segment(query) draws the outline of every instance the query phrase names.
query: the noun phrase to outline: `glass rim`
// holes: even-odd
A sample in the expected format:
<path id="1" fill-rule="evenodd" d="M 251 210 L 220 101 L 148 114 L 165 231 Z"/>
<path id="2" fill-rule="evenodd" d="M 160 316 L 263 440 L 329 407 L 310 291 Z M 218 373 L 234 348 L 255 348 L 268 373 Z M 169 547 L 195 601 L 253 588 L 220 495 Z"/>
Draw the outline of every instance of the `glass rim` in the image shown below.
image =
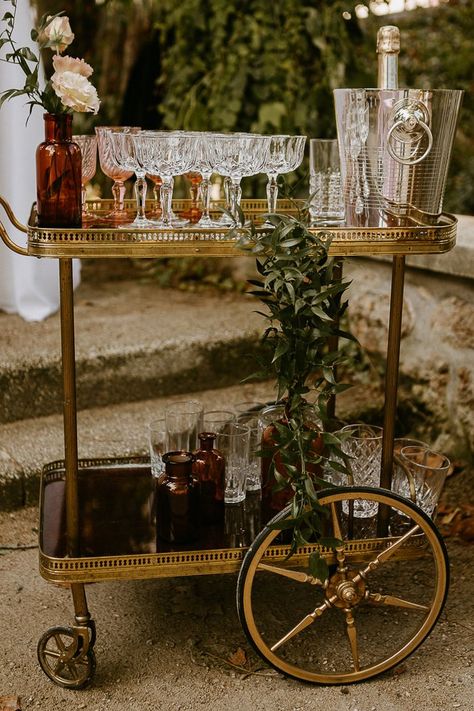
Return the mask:
<path id="1" fill-rule="evenodd" d="M 409 445 L 400 449 L 400 456 L 406 460 L 411 464 L 425 471 L 443 471 L 449 469 L 451 462 L 447 456 L 440 452 L 429 447 L 423 447 L 415 445 Z M 406 450 L 415 450 L 412 454 L 421 453 L 425 456 L 434 455 L 440 459 L 441 463 L 437 466 L 430 465 L 427 463 L 420 463 L 411 458 L 407 453 Z"/>
<path id="2" fill-rule="evenodd" d="M 156 418 L 152 420 L 148 423 L 148 428 L 149 430 L 156 429 L 159 425 L 156 423 L 163 423 L 163 424 L 166 429 L 166 424 L 165 426 L 166 420 L 164 416 L 162 417 Z"/>
<path id="3" fill-rule="evenodd" d="M 353 439 L 362 440 L 368 441 L 381 439 L 383 435 L 383 427 L 375 425 L 370 425 L 362 423 L 354 423 L 343 426 L 339 431 L 341 432 L 348 433 L 352 430 L 356 430 L 360 428 L 365 428 L 369 436 L 359 436 L 352 434 Z"/>

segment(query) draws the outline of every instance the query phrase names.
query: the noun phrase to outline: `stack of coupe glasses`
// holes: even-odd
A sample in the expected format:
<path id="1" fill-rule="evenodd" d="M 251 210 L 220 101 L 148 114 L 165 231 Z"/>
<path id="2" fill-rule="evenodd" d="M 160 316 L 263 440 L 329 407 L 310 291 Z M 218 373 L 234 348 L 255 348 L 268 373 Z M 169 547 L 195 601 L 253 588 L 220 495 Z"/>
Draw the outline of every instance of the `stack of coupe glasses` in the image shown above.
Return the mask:
<path id="1" fill-rule="evenodd" d="M 190 224 L 173 213 L 172 202 L 174 177 L 193 173 L 201 177 L 200 184 L 202 211 L 200 219 L 193 227 L 202 228 L 222 228 L 238 223 L 242 178 L 264 173 L 268 176 L 267 191 L 268 213 L 273 215 L 276 211 L 278 192 L 277 181 L 278 175 L 293 171 L 300 165 L 303 159 L 306 136 L 275 135 L 271 136 L 256 134 L 142 130 L 136 127 L 98 127 L 96 130 L 100 163 L 103 173 L 114 180 L 113 192 L 115 201 L 110 217 L 122 229 L 172 229 Z M 227 211 L 217 220 L 212 218 L 210 212 L 210 183 L 213 173 L 223 177 L 228 197 Z M 135 217 L 131 223 L 123 206 L 124 182 L 134 174 L 136 175 L 135 190 L 137 209 Z M 156 204 L 158 187 L 160 209 L 146 215 L 145 209 L 148 177 L 153 182 Z"/>

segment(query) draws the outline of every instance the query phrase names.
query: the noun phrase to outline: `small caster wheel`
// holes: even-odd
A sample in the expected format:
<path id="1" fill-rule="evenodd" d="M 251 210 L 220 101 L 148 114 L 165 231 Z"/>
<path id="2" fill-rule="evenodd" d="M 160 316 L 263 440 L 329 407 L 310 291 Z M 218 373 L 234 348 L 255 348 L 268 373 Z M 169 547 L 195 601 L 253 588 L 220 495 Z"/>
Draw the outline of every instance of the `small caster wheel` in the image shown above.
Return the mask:
<path id="1" fill-rule="evenodd" d="M 95 654 L 90 646 L 84 654 L 83 649 L 83 639 L 77 634 L 73 628 L 60 626 L 51 628 L 45 632 L 39 640 L 37 650 L 39 663 L 43 671 L 54 683 L 65 688 L 74 689 L 82 689 L 92 681 L 96 667 Z"/>
<path id="2" fill-rule="evenodd" d="M 382 488 L 342 487 L 319 492 L 319 503 L 328 514 L 322 517 L 326 535 L 342 542 L 334 549 L 309 544 L 288 558 L 289 547 L 278 529 L 268 526 L 261 531 L 247 552 L 238 578 L 237 605 L 241 622 L 249 640 L 261 657 L 279 671 L 293 678 L 320 684 L 346 684 L 369 679 L 389 669 L 409 656 L 429 635 L 443 608 L 449 583 L 449 567 L 445 546 L 434 524 L 420 509 L 409 501 Z M 327 560 L 328 572 L 326 581 L 313 577 L 308 568 L 308 557 L 315 549 Z M 388 514 L 388 535 L 378 536 L 377 519 L 380 510 Z M 289 507 L 273 519 L 274 524 L 291 516 Z"/>

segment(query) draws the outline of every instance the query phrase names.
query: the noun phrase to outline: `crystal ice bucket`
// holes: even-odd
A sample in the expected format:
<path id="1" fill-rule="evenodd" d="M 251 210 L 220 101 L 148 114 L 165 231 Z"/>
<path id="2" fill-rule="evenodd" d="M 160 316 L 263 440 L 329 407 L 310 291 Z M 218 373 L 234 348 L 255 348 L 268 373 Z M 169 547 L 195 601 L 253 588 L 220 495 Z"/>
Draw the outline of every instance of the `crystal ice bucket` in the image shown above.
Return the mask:
<path id="1" fill-rule="evenodd" d="M 451 151 L 463 92 L 458 90 L 374 89 L 335 89 L 334 96 L 346 218 L 347 225 L 366 227 L 403 226 L 414 224 L 435 224 L 441 214 Z"/>

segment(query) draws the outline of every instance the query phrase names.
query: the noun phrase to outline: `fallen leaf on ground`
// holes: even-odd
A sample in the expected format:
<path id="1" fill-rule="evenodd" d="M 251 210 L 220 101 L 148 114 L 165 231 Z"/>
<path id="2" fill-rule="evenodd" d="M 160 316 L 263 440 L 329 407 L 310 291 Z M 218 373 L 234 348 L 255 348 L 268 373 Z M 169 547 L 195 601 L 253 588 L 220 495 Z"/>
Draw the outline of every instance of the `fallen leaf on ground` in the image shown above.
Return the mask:
<path id="1" fill-rule="evenodd" d="M 444 504 L 439 507 L 436 521 L 440 528 L 442 533 L 446 537 L 453 536 L 468 542 L 474 541 L 474 505 L 465 503 L 455 506 Z"/>
<path id="2" fill-rule="evenodd" d="M 21 701 L 20 697 L 14 696 L 0 696 L 0 711 L 21 711 Z"/>
<path id="3" fill-rule="evenodd" d="M 245 652 L 242 648 L 238 647 L 237 650 L 228 657 L 228 661 L 232 664 L 243 667 L 247 665 L 247 657 Z"/>

